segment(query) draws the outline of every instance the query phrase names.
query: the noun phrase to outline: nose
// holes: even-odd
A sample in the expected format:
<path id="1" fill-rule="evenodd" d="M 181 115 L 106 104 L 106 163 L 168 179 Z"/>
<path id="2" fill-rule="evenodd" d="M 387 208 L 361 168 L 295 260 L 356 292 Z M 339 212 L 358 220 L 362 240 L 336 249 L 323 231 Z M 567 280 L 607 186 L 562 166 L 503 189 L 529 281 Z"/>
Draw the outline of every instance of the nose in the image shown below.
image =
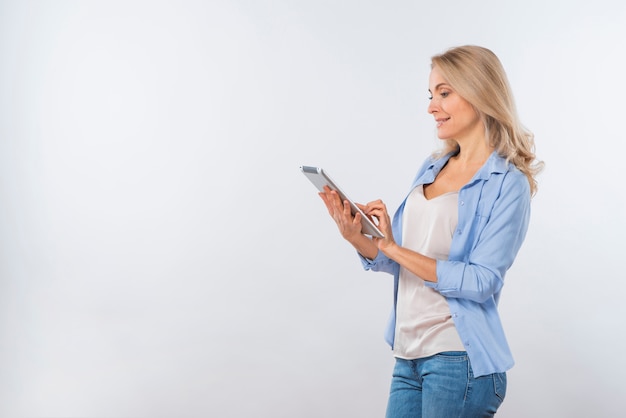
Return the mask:
<path id="1" fill-rule="evenodd" d="M 432 98 L 429 103 L 429 105 L 427 109 L 428 114 L 432 114 L 438 110 L 438 107 L 436 103 L 435 98 Z"/>

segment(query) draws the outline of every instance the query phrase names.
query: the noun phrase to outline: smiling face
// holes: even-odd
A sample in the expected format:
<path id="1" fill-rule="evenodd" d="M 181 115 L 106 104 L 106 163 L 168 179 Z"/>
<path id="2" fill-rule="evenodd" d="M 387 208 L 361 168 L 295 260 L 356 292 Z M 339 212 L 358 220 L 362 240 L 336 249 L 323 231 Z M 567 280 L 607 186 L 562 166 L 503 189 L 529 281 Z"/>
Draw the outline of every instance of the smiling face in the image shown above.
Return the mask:
<path id="1" fill-rule="evenodd" d="M 428 113 L 433 115 L 437 124 L 438 138 L 445 140 L 454 140 L 460 143 L 465 141 L 470 138 L 484 138 L 484 128 L 480 117 L 471 104 L 454 91 L 444 78 L 436 66 L 434 66 L 431 71 L 429 81 L 430 103 L 428 107 Z"/>

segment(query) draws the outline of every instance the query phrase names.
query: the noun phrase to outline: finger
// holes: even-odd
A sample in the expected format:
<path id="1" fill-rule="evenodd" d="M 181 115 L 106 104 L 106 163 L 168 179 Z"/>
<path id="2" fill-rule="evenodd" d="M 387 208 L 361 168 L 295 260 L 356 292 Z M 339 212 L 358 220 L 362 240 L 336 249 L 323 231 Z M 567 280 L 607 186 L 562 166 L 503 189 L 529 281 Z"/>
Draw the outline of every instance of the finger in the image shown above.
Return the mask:
<path id="1" fill-rule="evenodd" d="M 328 211 L 331 216 L 334 214 L 334 209 L 328 197 L 325 193 L 321 192 L 320 191 L 319 195 L 323 201 Z"/>
<path id="2" fill-rule="evenodd" d="M 345 200 L 343 203 L 343 210 L 344 216 L 351 216 L 351 210 L 350 205 L 348 200 Z"/>
<path id="3" fill-rule="evenodd" d="M 358 212 L 357 212 L 354 217 L 353 219 L 353 223 L 356 227 L 357 226 L 361 224 L 361 219 L 362 217 L 360 213 Z"/>
<path id="4" fill-rule="evenodd" d="M 384 208 L 371 208 L 364 212 L 369 217 L 383 218 L 387 216 L 388 216 L 387 213 Z"/>
<path id="5" fill-rule="evenodd" d="M 334 206 L 342 206 L 342 203 L 340 198 L 337 192 L 333 190 L 328 189 L 328 191 L 326 194 L 326 195 L 331 202 L 332 202 Z"/>
<path id="6" fill-rule="evenodd" d="M 386 210 L 386 206 L 384 204 L 381 200 L 376 200 L 378 201 L 369 202 L 365 207 L 367 208 L 363 211 L 368 214 L 370 214 L 368 213 L 374 210 Z"/>

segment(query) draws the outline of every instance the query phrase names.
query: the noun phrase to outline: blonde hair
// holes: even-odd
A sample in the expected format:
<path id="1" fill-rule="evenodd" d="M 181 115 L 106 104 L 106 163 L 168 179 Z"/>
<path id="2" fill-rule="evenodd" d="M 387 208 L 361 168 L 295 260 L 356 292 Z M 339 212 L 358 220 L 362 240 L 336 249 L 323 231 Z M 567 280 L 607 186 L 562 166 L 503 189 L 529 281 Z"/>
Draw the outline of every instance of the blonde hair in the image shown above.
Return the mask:
<path id="1" fill-rule="evenodd" d="M 443 77 L 457 93 L 471 104 L 480 116 L 485 127 L 486 137 L 490 145 L 504 158 L 513 164 L 526 175 L 530 184 L 531 196 L 537 192 L 536 176 L 543 167 L 543 162 L 536 161 L 534 150 L 534 135 L 522 126 L 519 121 L 511 89 L 502 64 L 493 52 L 483 47 L 469 45 L 452 48 L 442 54 L 433 56 L 431 67 L 437 67 Z M 447 140 L 443 152 L 449 152 L 458 148 L 459 144 L 452 140 Z"/>

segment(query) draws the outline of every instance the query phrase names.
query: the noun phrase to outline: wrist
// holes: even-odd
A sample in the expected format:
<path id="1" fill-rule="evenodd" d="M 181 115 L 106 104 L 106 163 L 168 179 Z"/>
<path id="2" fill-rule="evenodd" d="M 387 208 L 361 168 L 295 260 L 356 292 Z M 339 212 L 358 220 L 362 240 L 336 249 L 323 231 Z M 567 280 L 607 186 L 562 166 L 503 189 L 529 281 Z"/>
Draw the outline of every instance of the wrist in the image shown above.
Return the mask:
<path id="1" fill-rule="evenodd" d="M 385 245 L 379 246 L 380 251 L 388 257 L 393 259 L 392 255 L 397 251 L 395 250 L 399 247 L 395 241 L 391 241 Z"/>

